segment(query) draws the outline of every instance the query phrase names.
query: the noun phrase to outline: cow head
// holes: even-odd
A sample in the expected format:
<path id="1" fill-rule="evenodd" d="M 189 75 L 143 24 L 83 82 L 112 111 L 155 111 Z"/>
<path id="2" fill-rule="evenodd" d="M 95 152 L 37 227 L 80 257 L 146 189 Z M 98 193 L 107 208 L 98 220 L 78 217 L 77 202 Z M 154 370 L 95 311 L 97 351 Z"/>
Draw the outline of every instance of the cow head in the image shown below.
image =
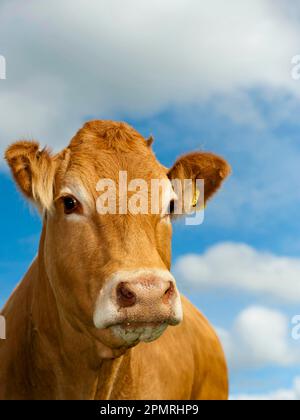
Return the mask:
<path id="1" fill-rule="evenodd" d="M 167 169 L 158 162 L 152 151 L 151 140 L 147 141 L 127 124 L 108 121 L 93 121 L 86 124 L 75 136 L 68 147 L 53 157 L 47 149 L 41 150 L 36 142 L 17 142 L 7 150 L 6 157 L 16 181 L 25 196 L 36 203 L 43 215 L 44 225 L 41 251 L 45 269 L 59 309 L 70 322 L 85 326 L 88 331 L 109 349 L 125 349 L 143 341 L 147 342 L 157 339 L 169 325 L 177 325 L 182 319 L 182 307 L 175 280 L 170 271 L 171 259 L 172 212 L 165 209 L 172 209 L 176 197 L 170 180 L 203 179 L 205 184 L 205 202 L 213 195 L 230 171 L 228 164 L 221 158 L 209 153 L 195 153 L 181 157 L 171 169 Z M 152 190 L 150 185 L 153 179 L 163 181 L 158 197 L 158 211 L 134 212 L 127 204 L 132 197 L 135 201 L 151 199 Z M 116 211 L 102 211 L 97 204 L 106 202 L 100 197 L 101 183 L 107 179 L 116 190 L 116 198 L 112 206 Z M 126 187 L 137 180 L 150 187 L 148 194 L 136 188 L 140 195 L 138 200 L 130 191 L 124 201 L 124 193 L 117 192 L 125 181 Z M 120 178 L 120 174 L 126 174 L 126 180 Z"/>

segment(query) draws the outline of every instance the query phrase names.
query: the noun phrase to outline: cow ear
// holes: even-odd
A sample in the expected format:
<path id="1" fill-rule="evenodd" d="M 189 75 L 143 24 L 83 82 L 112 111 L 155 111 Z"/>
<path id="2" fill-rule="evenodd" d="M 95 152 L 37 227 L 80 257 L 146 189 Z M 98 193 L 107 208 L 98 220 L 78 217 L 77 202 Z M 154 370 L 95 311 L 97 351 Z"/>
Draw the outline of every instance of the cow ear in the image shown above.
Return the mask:
<path id="1" fill-rule="evenodd" d="M 154 142 L 154 137 L 151 135 L 146 141 L 147 147 L 150 148 L 151 148 Z"/>
<path id="2" fill-rule="evenodd" d="M 194 185 L 197 180 L 204 180 L 204 203 L 206 203 L 220 187 L 222 183 L 231 171 L 230 165 L 222 158 L 211 153 L 199 152 L 195 152 L 183 156 L 177 160 L 173 167 L 169 170 L 168 174 L 169 180 L 178 180 L 182 181 L 187 180 L 192 180 Z M 196 190 L 193 196 L 193 201 L 198 198 Z M 193 203 L 193 207 L 197 207 L 197 203 Z"/>
<path id="3" fill-rule="evenodd" d="M 40 146 L 37 142 L 21 141 L 11 145 L 6 151 L 5 156 L 16 183 L 25 196 L 36 204 L 40 210 L 49 210 L 52 205 L 53 199 L 53 188 L 55 169 L 55 162 L 50 153 L 47 149 L 40 150 Z"/>

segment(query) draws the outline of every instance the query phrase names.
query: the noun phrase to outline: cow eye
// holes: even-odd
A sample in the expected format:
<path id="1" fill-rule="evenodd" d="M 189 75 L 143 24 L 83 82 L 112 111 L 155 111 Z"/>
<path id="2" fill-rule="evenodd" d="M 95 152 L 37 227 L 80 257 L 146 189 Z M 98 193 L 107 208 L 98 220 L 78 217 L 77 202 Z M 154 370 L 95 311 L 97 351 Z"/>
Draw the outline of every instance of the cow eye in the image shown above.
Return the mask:
<path id="1" fill-rule="evenodd" d="M 174 214 L 175 208 L 175 200 L 171 200 L 170 204 L 169 205 L 169 212 L 170 214 Z"/>
<path id="2" fill-rule="evenodd" d="M 80 205 L 80 204 L 77 199 L 72 196 L 65 196 L 64 198 L 63 196 L 64 213 L 68 215 L 73 213 L 79 209 Z"/>

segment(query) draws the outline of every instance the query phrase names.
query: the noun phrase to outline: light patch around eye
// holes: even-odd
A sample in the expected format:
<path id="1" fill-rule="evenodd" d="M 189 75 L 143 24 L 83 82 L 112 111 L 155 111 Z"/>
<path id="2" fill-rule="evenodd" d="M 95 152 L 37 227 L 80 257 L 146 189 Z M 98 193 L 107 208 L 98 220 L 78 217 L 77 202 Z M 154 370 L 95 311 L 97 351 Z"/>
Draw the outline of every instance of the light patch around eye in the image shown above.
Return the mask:
<path id="1" fill-rule="evenodd" d="M 92 196 L 88 192 L 84 186 L 79 182 L 74 182 L 66 186 L 61 189 L 59 196 L 62 197 L 68 195 L 70 195 L 77 199 L 82 207 L 83 211 L 83 215 L 75 214 L 70 214 L 67 219 L 80 220 L 82 216 L 85 216 L 90 214 L 95 206 L 94 200 Z"/>

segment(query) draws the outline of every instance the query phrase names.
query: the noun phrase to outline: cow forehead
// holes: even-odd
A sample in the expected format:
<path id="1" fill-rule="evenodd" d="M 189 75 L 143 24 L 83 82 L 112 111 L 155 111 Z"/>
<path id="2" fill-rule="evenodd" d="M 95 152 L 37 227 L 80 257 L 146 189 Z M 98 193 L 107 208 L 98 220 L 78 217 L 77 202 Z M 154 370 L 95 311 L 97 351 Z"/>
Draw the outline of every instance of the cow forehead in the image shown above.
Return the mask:
<path id="1" fill-rule="evenodd" d="M 71 185 L 82 184 L 93 196 L 96 192 L 96 185 L 102 179 L 111 179 L 117 183 L 119 178 L 120 172 L 126 172 L 128 180 L 142 179 L 149 182 L 153 179 L 167 179 L 167 170 L 159 163 L 151 149 L 144 138 L 130 126 L 124 123 L 119 123 L 108 121 L 93 121 L 86 124 L 76 135 L 72 140 L 68 148 L 67 161 L 62 164 L 61 169 L 58 173 L 56 186 L 58 190 Z"/>
<path id="2" fill-rule="evenodd" d="M 112 179 L 117 183 L 121 172 L 126 172 L 128 180 L 139 179 L 150 181 L 153 179 L 168 179 L 166 170 L 156 159 L 151 151 L 147 151 L 141 154 L 138 150 L 126 153 L 122 152 L 117 153 L 112 150 L 100 150 L 95 148 L 88 153 L 82 151 L 71 154 L 68 169 L 61 180 L 61 182 L 67 183 L 71 180 L 76 179 L 81 179 L 85 185 L 90 185 L 94 187 L 101 179 Z"/>
<path id="3" fill-rule="evenodd" d="M 96 192 L 96 187 L 100 180 L 108 179 L 113 181 L 118 185 L 120 178 L 126 174 L 126 178 L 129 182 L 135 180 L 143 180 L 150 184 L 152 180 L 163 180 L 168 181 L 166 170 L 151 154 L 145 156 L 141 156 L 137 153 L 133 152 L 124 154 L 122 153 L 119 154 L 108 152 L 95 151 L 93 155 L 87 155 L 83 153 L 71 155 L 68 169 L 58 184 L 59 188 L 80 183 L 92 193 Z"/>
<path id="4" fill-rule="evenodd" d="M 170 201 L 177 198 L 172 186 L 171 182 L 167 176 L 165 169 L 160 164 L 152 165 L 148 165 L 145 161 L 138 169 L 133 159 L 128 158 L 128 164 L 124 166 L 110 164 L 106 161 L 105 169 L 94 160 L 93 164 L 89 167 L 85 164 L 80 167 L 76 165 L 67 172 L 60 187 L 57 191 L 56 198 L 66 195 L 72 195 L 78 199 L 84 207 L 86 215 L 90 214 L 94 209 L 98 198 L 101 193 L 98 187 L 101 180 L 109 180 L 114 182 L 117 197 L 125 193 L 121 188 L 121 178 L 125 176 L 128 182 L 128 189 L 132 181 L 138 181 L 132 185 L 139 189 L 141 185 L 144 189 L 144 184 L 140 184 L 140 181 L 146 181 L 148 198 L 149 200 L 148 205 L 150 206 L 152 202 L 152 198 L 157 197 L 159 209 L 159 213 L 162 217 L 167 213 Z M 134 192 L 127 189 L 128 198 Z M 121 168 L 126 169 L 121 172 Z M 157 190 L 159 195 L 157 196 Z"/>

